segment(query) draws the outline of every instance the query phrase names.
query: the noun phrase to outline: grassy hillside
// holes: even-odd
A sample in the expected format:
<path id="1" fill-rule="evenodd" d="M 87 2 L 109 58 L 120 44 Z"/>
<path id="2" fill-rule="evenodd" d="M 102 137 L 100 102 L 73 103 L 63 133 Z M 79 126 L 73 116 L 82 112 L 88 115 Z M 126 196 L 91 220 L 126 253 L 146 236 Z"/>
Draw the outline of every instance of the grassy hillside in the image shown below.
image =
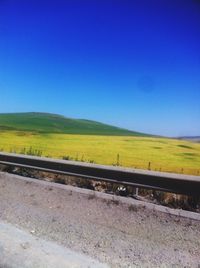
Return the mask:
<path id="1" fill-rule="evenodd" d="M 92 162 L 101 164 L 114 165 L 171 172 L 200 175 L 200 143 L 193 142 L 182 140 L 148 136 L 137 132 L 133 132 L 92 121 L 71 119 L 57 115 L 40 113 L 22 113 L 20 114 L 0 114 L 0 151 L 11 152 L 44 156 L 82 161 Z"/>
<path id="2" fill-rule="evenodd" d="M 7 130 L 32 131 L 42 133 L 53 133 L 78 134 L 99 135 L 134 136 L 148 136 L 142 133 L 131 131 L 124 129 L 108 125 L 93 121 L 81 119 L 75 119 L 67 118 L 63 116 L 45 113 L 13 113 L 8 114 L 0 114 L 0 130 Z"/>

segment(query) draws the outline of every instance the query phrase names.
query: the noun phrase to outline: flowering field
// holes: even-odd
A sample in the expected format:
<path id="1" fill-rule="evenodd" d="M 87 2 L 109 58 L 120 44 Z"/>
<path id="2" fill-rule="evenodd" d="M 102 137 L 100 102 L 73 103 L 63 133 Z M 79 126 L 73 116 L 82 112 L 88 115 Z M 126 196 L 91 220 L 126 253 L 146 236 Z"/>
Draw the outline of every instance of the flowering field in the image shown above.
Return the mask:
<path id="1" fill-rule="evenodd" d="M 28 131 L 20 131 L 4 130 L 0 132 L 0 150 L 2 151 L 19 153 L 58 158 L 102 164 L 111 165 L 117 165 L 121 166 L 155 170 L 188 174 L 200 175 L 200 143 L 195 143 L 187 141 L 172 139 L 153 137 L 116 136 L 85 135 L 46 133 L 36 133 Z"/>

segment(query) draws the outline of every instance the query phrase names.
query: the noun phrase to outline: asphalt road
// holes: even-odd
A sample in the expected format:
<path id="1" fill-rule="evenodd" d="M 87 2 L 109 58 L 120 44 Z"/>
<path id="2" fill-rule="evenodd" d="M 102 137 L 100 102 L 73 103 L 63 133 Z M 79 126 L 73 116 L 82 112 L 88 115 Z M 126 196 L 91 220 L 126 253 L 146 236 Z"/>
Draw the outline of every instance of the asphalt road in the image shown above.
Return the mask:
<path id="1" fill-rule="evenodd" d="M 67 186 L 59 186 L 43 181 L 26 179 L 15 175 L 0 173 L 0 220 L 9 223 L 27 233 L 31 233 L 35 238 L 49 241 L 79 254 L 79 253 L 106 264 L 113 267 L 199 267 L 200 263 L 200 222 L 193 220 L 170 215 L 115 201 L 98 198 L 93 194 L 87 194 L 73 191 L 73 187 Z"/>

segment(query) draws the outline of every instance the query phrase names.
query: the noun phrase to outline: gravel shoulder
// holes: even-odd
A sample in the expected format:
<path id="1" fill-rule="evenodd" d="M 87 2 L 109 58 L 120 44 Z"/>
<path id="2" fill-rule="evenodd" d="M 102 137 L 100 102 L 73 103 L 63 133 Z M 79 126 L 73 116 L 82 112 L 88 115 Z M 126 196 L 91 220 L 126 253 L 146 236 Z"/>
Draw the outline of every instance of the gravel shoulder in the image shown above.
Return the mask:
<path id="1" fill-rule="evenodd" d="M 74 252 L 55 243 L 46 241 L 40 238 L 34 236 L 7 223 L 0 222 L 0 267 L 7 268 L 48 268 L 56 268 L 59 263 L 59 268 L 93 268 L 91 267 L 100 268 L 109 268 L 107 265 L 101 264 L 85 255 Z"/>
<path id="2" fill-rule="evenodd" d="M 95 259 L 112 267 L 198 267 L 200 266 L 200 222 L 190 219 L 174 216 L 159 212 L 118 202 L 114 200 L 99 198 L 95 195 L 89 195 L 73 191 L 73 187 L 63 186 L 62 188 L 43 181 L 26 179 L 19 176 L 4 173 L 0 173 L 0 220 L 14 225 L 27 232 L 34 234 L 35 237 L 45 239 L 57 243 L 78 253 L 87 255 Z"/>

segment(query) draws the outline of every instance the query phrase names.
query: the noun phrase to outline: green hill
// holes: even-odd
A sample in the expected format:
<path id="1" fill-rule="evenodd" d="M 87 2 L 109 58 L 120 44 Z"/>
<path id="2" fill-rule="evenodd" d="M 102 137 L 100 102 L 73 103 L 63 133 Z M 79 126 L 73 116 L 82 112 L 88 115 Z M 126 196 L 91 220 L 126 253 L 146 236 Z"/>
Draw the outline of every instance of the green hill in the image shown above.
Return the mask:
<path id="1" fill-rule="evenodd" d="M 81 119 L 75 119 L 67 118 L 63 116 L 54 114 L 44 113 L 39 113 L 32 112 L 28 113 L 14 113 L 0 114 L 0 130 L 30 131 L 32 132 L 47 133 L 55 133 L 78 134 L 106 135 L 127 136 L 148 136 L 147 134 L 131 131 L 124 129 L 105 124 L 99 122 Z"/>

